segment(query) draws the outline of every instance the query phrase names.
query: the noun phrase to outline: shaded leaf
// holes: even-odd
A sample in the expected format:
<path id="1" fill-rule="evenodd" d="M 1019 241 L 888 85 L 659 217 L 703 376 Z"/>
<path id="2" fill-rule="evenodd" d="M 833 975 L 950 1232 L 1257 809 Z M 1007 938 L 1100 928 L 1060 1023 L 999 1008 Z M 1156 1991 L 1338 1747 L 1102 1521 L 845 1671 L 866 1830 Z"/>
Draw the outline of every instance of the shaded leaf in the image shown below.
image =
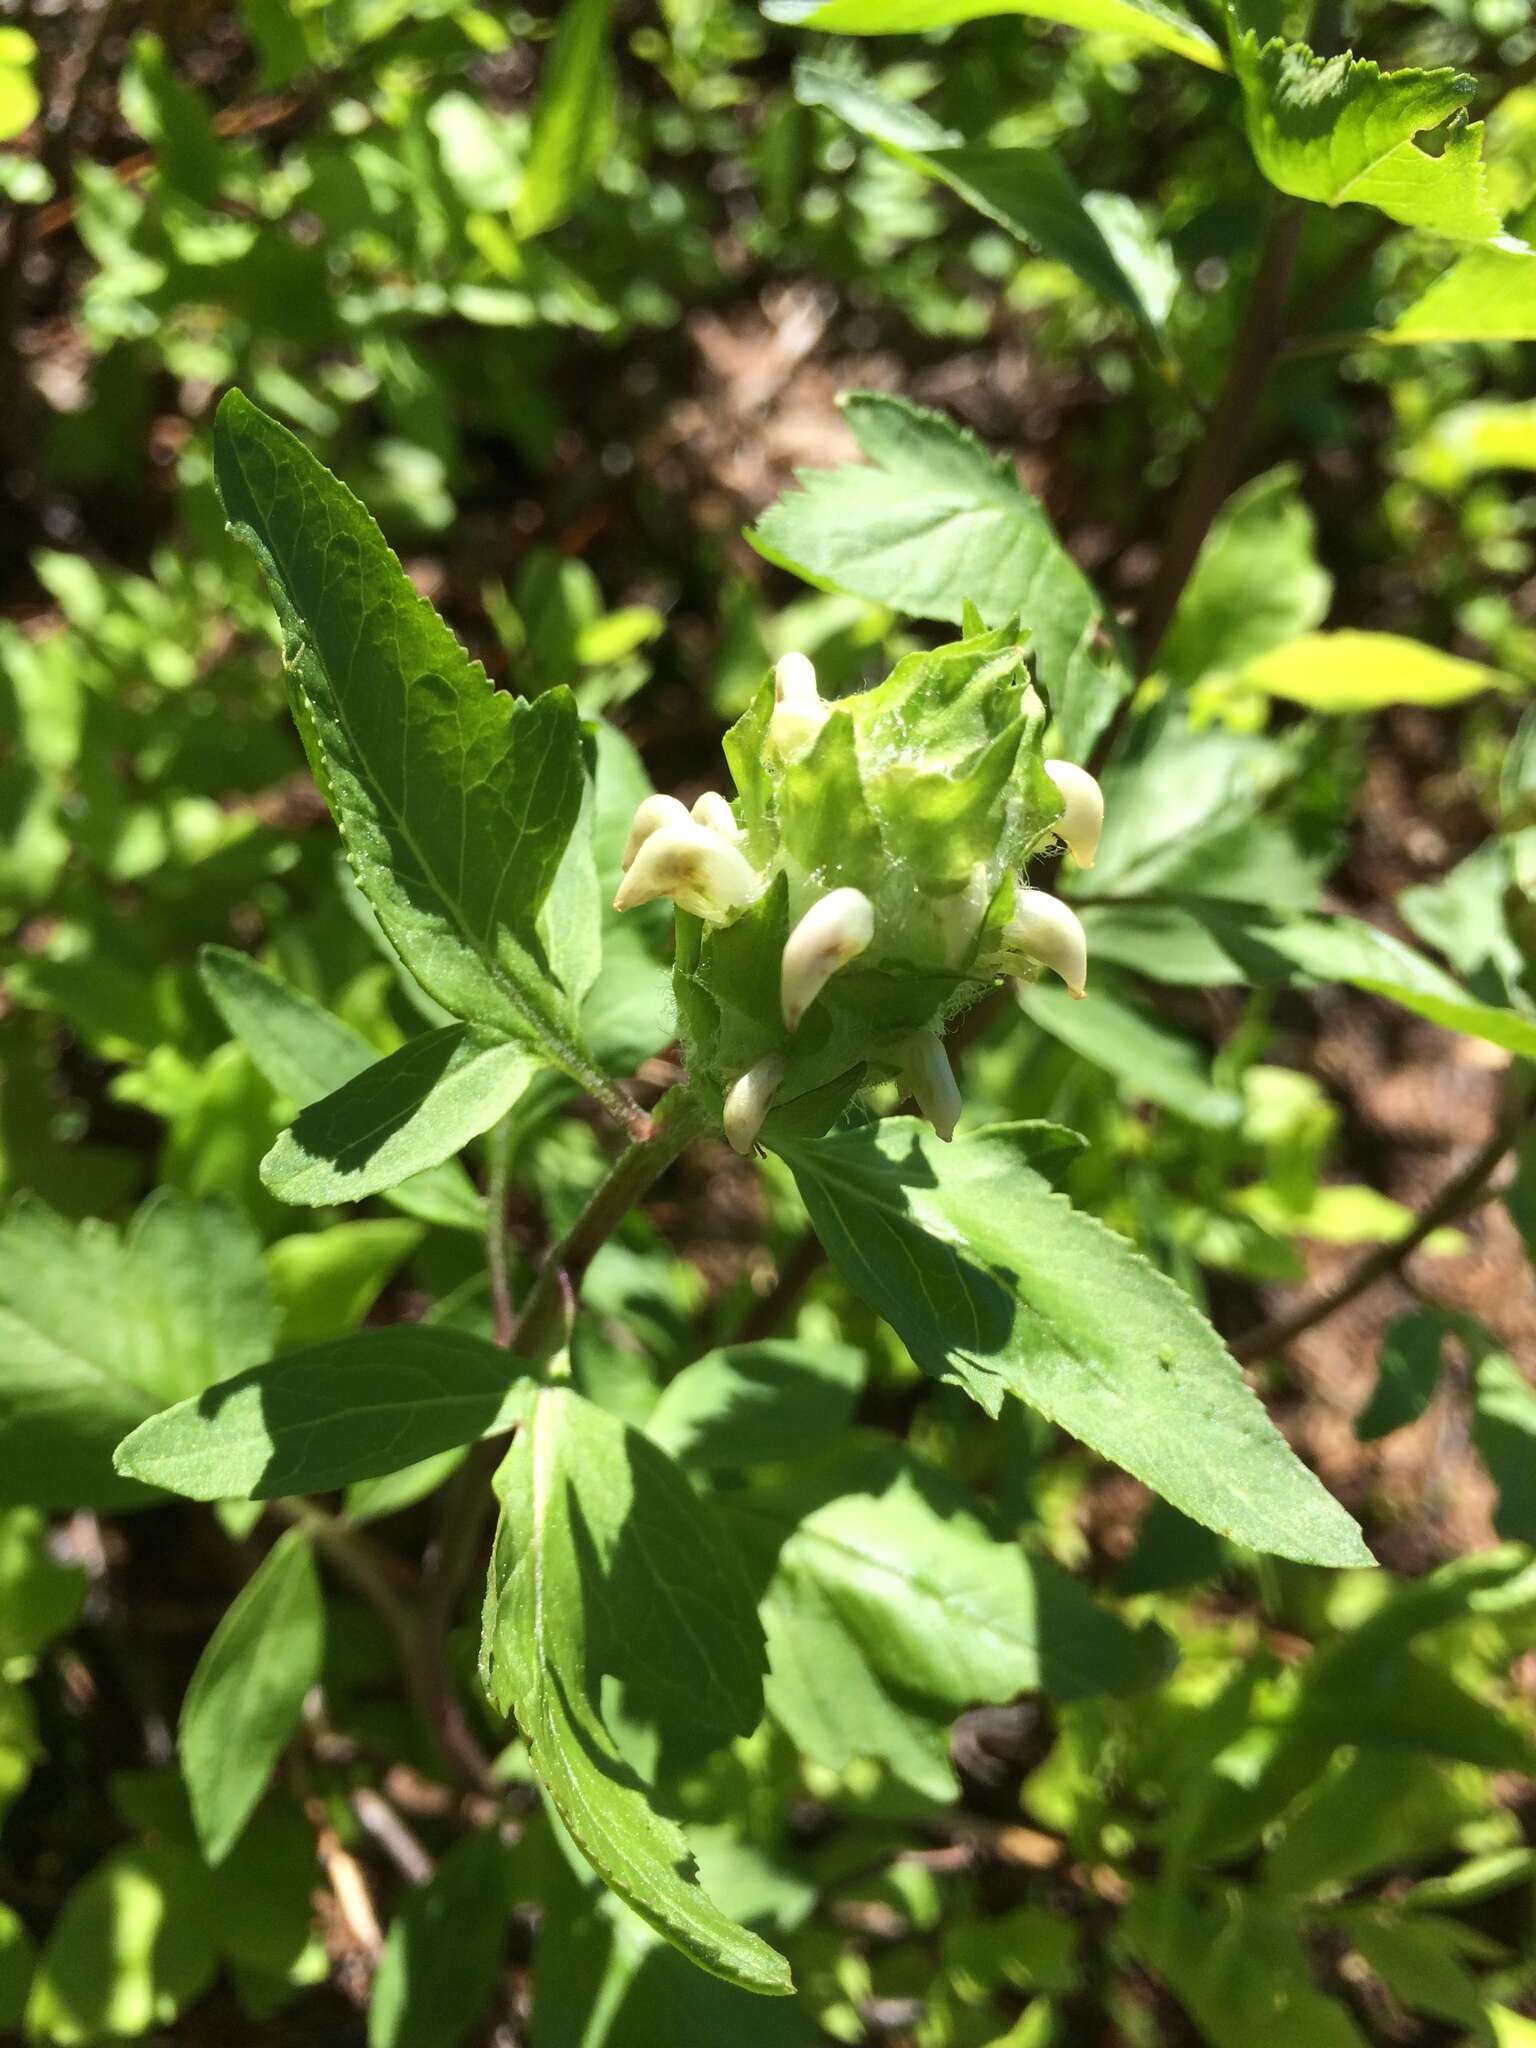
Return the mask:
<path id="1" fill-rule="evenodd" d="M 845 1345 L 768 1339 L 714 1350 L 683 1368 L 666 1387 L 646 1421 L 646 1434 L 682 1466 L 707 1470 L 774 1462 L 809 1454 L 834 1439 L 849 1420 L 866 1371 L 862 1354 Z"/>
<path id="2" fill-rule="evenodd" d="M 368 2048 L 457 2048 L 487 2007 L 503 1964 L 510 1911 L 507 1852 L 494 1830 L 486 1828 L 452 1845 L 427 1883 L 407 1893 L 391 1925 L 371 1994 L 368 2019 Z"/>

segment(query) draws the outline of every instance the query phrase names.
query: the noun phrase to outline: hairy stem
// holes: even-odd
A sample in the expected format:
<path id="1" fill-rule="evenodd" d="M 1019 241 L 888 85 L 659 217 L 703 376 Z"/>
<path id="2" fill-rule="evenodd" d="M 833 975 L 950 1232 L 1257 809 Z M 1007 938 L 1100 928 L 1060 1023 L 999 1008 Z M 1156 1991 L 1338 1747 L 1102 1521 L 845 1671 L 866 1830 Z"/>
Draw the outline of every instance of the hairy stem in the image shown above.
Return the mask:
<path id="1" fill-rule="evenodd" d="M 1199 447 L 1187 469 L 1174 502 L 1158 567 L 1140 609 L 1135 633 L 1143 669 L 1150 668 L 1169 627 L 1209 531 L 1238 478 L 1265 386 L 1283 345 L 1285 307 L 1303 221 L 1301 205 L 1286 200 L 1274 208 L 1227 373 Z"/>

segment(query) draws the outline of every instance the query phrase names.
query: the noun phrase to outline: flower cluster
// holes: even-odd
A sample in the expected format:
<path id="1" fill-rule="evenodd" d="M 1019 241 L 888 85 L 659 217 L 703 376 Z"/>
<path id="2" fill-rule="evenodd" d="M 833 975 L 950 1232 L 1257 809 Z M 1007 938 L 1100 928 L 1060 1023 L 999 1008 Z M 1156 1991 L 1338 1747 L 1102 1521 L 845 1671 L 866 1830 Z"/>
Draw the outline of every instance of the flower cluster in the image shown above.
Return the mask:
<path id="1" fill-rule="evenodd" d="M 725 742 L 737 800 L 707 791 L 689 810 L 673 796 L 650 796 L 637 809 L 625 851 L 617 910 L 668 897 L 680 912 L 674 986 L 692 1079 L 717 1093 L 725 1132 L 738 1151 L 750 1151 L 771 1111 L 785 1134 L 825 1129 L 865 1081 L 895 1076 L 943 1138 L 953 1134 L 961 1102 L 941 1039 L 945 1024 L 1004 976 L 1024 980 L 1050 968 L 1080 997 L 1086 980 L 1086 935 L 1069 906 L 1022 879 L 1029 855 L 1058 840 L 1081 866 L 1092 865 L 1104 817 L 1100 786 L 1082 767 L 1041 755 L 1047 715 L 1011 631 L 1003 629 L 903 660 L 882 685 L 830 703 L 820 696 L 810 660 L 787 654 Z"/>

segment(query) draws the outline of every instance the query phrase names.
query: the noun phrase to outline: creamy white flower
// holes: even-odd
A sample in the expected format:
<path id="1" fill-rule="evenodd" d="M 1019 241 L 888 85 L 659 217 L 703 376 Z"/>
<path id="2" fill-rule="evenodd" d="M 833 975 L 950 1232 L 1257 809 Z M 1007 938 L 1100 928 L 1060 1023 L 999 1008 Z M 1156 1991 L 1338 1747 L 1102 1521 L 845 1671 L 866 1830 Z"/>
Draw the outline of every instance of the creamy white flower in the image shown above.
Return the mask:
<path id="1" fill-rule="evenodd" d="M 728 800 L 717 791 L 704 791 L 692 805 L 691 817 L 694 822 L 717 833 L 733 845 L 738 844 L 743 836 Z"/>
<path id="2" fill-rule="evenodd" d="M 785 1061 L 780 1055 L 772 1054 L 765 1057 L 740 1076 L 725 1096 L 723 1118 L 725 1135 L 735 1151 L 744 1157 L 751 1152 L 785 1072 Z"/>
<path id="3" fill-rule="evenodd" d="M 671 898 L 681 909 L 713 922 L 723 922 L 750 902 L 757 891 L 758 879 L 740 851 L 717 834 L 685 817 L 683 824 L 666 826 L 645 838 L 623 878 L 613 904 L 619 912 L 663 896 Z"/>
<path id="4" fill-rule="evenodd" d="M 676 797 L 657 794 L 648 797 L 641 802 L 634 815 L 621 861 L 621 868 L 627 872 L 645 841 L 658 830 L 690 823 L 689 813 Z"/>
<path id="5" fill-rule="evenodd" d="M 961 1094 L 944 1046 L 935 1032 L 926 1030 L 914 1035 L 903 1048 L 903 1074 L 908 1091 L 941 1140 L 951 1141 L 962 1110 Z"/>
<path id="6" fill-rule="evenodd" d="M 1079 919 L 1065 903 L 1046 892 L 1025 888 L 1016 893 L 1012 919 L 998 936 L 1005 966 L 1009 956 L 1023 956 L 1052 970 L 1064 980 L 1071 995 L 1081 998 L 1085 993 L 1087 965 L 1087 938 Z"/>
<path id="7" fill-rule="evenodd" d="M 1052 829 L 1079 866 L 1089 868 L 1093 866 L 1102 831 L 1104 816 L 1104 800 L 1101 786 L 1090 773 L 1076 764 L 1060 760 L 1045 760 L 1044 770 L 1062 795 L 1064 808 Z"/>
<path id="8" fill-rule="evenodd" d="M 817 677 L 814 665 L 804 653 L 792 652 L 785 655 L 775 664 L 774 673 L 776 703 L 819 701 Z"/>
<path id="9" fill-rule="evenodd" d="M 785 1026 L 793 1031 L 832 975 L 867 948 L 874 935 L 874 908 L 867 896 L 850 886 L 831 891 L 806 911 L 785 944 L 781 967 L 781 1002 Z"/>

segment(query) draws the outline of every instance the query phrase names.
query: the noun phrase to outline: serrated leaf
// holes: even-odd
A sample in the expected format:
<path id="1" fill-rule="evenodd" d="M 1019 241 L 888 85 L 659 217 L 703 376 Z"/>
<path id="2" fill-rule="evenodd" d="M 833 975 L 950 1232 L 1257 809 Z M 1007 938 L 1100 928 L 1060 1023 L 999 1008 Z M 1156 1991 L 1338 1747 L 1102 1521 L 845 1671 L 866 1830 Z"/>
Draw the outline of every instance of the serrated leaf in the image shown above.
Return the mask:
<path id="1" fill-rule="evenodd" d="M 575 996 L 553 981 L 538 923 L 581 815 L 586 778 L 580 720 L 569 692 L 553 688 L 529 703 L 496 691 L 406 576 L 363 506 L 296 439 L 234 391 L 219 407 L 215 447 L 216 474 L 230 528 L 256 551 L 284 628 L 295 707 L 355 873 L 392 944 L 428 993 L 464 1021 L 532 1043 L 597 1094 L 609 1093 L 576 1039 Z M 595 886 L 583 913 L 596 925 Z"/>
<path id="2" fill-rule="evenodd" d="M 681 1829 L 654 1809 L 648 1788 L 621 1754 L 605 1712 L 604 1678 L 623 1690 L 624 1706 L 671 1737 L 720 1742 L 751 1727 L 760 1711 L 763 1651 L 749 1587 L 687 1483 L 656 1446 L 568 1389 L 541 1390 L 497 1480 L 503 1506 L 486 1593 L 481 1676 L 493 1704 L 516 1715 L 535 1769 L 579 1848 L 606 1882 L 652 1926 L 704 1968 L 748 1990 L 779 1995 L 792 1989 L 784 1958 L 717 1908 L 701 1887 Z"/>
<path id="3" fill-rule="evenodd" d="M 1127 36 L 1166 49 L 1208 69 L 1226 69 L 1220 49 L 1201 27 L 1161 0 L 765 0 L 764 11 L 774 21 L 836 34 L 917 34 L 982 18 L 1013 14 L 1061 24 L 1084 32 Z"/>
<path id="4" fill-rule="evenodd" d="M 851 1444 L 783 1487 L 734 1493 L 726 1500 L 732 1526 L 766 1583 L 761 1608 L 769 1645 L 768 1706 L 800 1750 L 839 1771 L 861 1757 L 878 1760 L 912 1788 L 941 1801 L 955 1796 L 947 1726 L 960 1709 L 1040 1690 L 1059 1700 L 1125 1690 L 1153 1677 L 1159 1661 L 1157 1642 L 1138 1637 L 1056 1566 L 993 1534 L 965 1489 L 893 1445 Z"/>
<path id="5" fill-rule="evenodd" d="M 275 1091 L 302 1109 L 337 1090 L 378 1063 L 382 1055 L 363 1035 L 241 952 L 211 944 L 200 949 L 199 969 L 203 984 L 225 1024 Z M 426 1222 L 475 1231 L 484 1230 L 483 1203 L 463 1167 L 452 1160 L 383 1193 L 389 1204 Z"/>
<path id="6" fill-rule="evenodd" d="M 783 1150 L 823 1243 L 846 1279 L 893 1324 L 924 1371 L 962 1387 L 995 1416 L 1010 1391 L 1152 1487 L 1193 1519 L 1248 1547 L 1334 1566 L 1372 1562 L 1353 1521 L 1286 1446 L 1219 1339 L 1182 1290 L 1142 1259 L 1128 1242 L 1073 1207 L 1030 1167 L 1031 1126 L 1000 1127 L 946 1147 L 914 1119 L 893 1118 Z"/>
<path id="7" fill-rule="evenodd" d="M 512 1425 L 527 1403 L 527 1384 L 520 1363 L 483 1339 L 433 1325 L 398 1325 L 367 1331 L 286 1354 L 150 1418 L 118 1447 L 117 1470 L 196 1500 L 255 1499 L 319 1492 L 391 1472 Z"/>
<path id="8" fill-rule="evenodd" d="M 121 1507 L 147 1501 L 148 1495 L 113 1473 L 112 1450 L 126 1432 L 163 1405 L 199 1390 L 270 1352 L 277 1320 L 255 1234 L 234 1212 L 162 1190 L 143 1206 L 123 1233 L 94 1218 L 72 1227 L 30 1197 L 17 1200 L 0 1225 L 0 1502 L 30 1502 L 46 1508 Z"/>
<path id="9" fill-rule="evenodd" d="M 292 1529 L 279 1540 L 225 1612 L 199 1660 L 184 1699 L 178 1731 L 178 1753 L 200 1845 L 209 1864 L 220 1864 L 238 1840 L 299 1720 L 305 1696 L 318 1679 L 324 1650 L 324 1602 L 307 1537 Z"/>
<path id="10" fill-rule="evenodd" d="M 1161 331 L 1161 315 L 1122 265 L 1114 247 L 1057 154 L 1048 149 L 968 143 L 907 104 L 886 99 L 867 79 L 843 66 L 803 58 L 795 65 L 794 90 L 801 104 L 826 108 L 908 167 L 949 187 L 957 196 L 1031 248 L 1069 267 L 1084 281 L 1156 333 Z"/>
<path id="11" fill-rule="evenodd" d="M 325 1206 L 359 1201 L 442 1165 L 505 1115 L 539 1073 L 540 1061 L 519 1041 L 485 1039 L 460 1023 L 415 1038 L 303 1112 L 261 1162 L 261 1182 L 282 1201 L 298 1205 Z"/>
<path id="12" fill-rule="evenodd" d="M 1305 635 L 1264 652 L 1243 667 L 1240 680 L 1247 687 L 1327 715 L 1359 714 L 1398 704 L 1439 706 L 1458 702 L 1487 690 L 1515 688 L 1512 679 L 1489 667 L 1395 634 L 1343 630 Z"/>
<path id="13" fill-rule="evenodd" d="M 1456 239 L 1482 243 L 1500 234 L 1502 223 L 1487 196 L 1481 124 L 1468 125 L 1463 114 L 1476 83 L 1450 69 L 1387 71 L 1347 53 L 1323 60 L 1303 44 L 1261 39 L 1249 30 L 1232 37 L 1233 64 L 1242 89 L 1250 143 L 1264 175 L 1284 193 L 1330 206 L 1351 202 L 1372 204 L 1398 222 Z M 1448 123 L 1439 155 L 1431 156 L 1413 138 Z"/>
<path id="14" fill-rule="evenodd" d="M 769 507 L 749 537 L 761 553 L 822 588 L 842 590 L 889 605 L 905 615 L 961 624 L 969 601 L 992 628 L 1018 619 L 1027 633 L 1027 646 L 1061 724 L 1064 751 L 1077 758 L 1087 751 L 1132 682 L 1107 610 L 1007 461 L 990 455 L 976 438 L 941 415 L 890 396 L 863 392 L 842 400 L 846 420 L 869 463 L 796 473 L 798 488 Z"/>
<path id="15" fill-rule="evenodd" d="M 847 1345 L 772 1339 L 715 1349 L 683 1368 L 664 1389 L 645 1423 L 646 1434 L 682 1466 L 704 1471 L 775 1462 L 809 1454 L 834 1439 L 849 1420 L 866 1371 L 863 1355 Z"/>
<path id="16" fill-rule="evenodd" d="M 1401 313 L 1391 327 L 1373 334 L 1373 340 L 1398 345 L 1536 340 L 1536 254 L 1521 243 L 1470 250 Z"/>

